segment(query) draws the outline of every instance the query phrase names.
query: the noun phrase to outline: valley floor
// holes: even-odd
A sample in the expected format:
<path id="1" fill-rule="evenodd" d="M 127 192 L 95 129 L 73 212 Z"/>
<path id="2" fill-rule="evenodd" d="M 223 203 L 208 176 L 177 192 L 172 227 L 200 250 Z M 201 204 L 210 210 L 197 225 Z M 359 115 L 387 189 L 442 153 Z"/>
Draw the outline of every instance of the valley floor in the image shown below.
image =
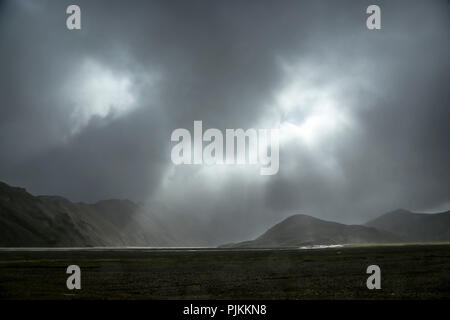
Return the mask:
<path id="1" fill-rule="evenodd" d="M 32 251 L 24 250 L 0 250 L 0 299 L 450 299 L 450 244 L 436 244 L 431 245 L 373 246 L 349 247 L 312 250 L 282 249 L 266 250 L 235 250 L 223 249 L 209 250 L 205 249 L 195 250 L 109 249 Z M 66 286 L 66 267 L 73 264 L 80 266 L 82 290 L 68 290 Z M 374 264 L 381 267 L 381 290 L 368 290 L 366 286 L 366 267 Z"/>

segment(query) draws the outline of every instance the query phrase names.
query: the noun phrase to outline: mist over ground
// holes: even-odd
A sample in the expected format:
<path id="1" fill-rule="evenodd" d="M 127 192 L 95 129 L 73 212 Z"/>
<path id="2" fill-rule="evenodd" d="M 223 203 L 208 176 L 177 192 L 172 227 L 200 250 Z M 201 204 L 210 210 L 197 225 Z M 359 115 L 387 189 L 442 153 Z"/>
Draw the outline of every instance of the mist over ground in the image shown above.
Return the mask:
<path id="1" fill-rule="evenodd" d="M 446 1 L 376 1 L 382 11 L 382 30 L 371 31 L 366 28 L 366 8 L 374 1 L 129 1 L 76 1 L 82 12 L 82 30 L 70 31 L 65 28 L 67 1 L 0 1 L 0 181 L 24 187 L 32 193 L 61 195 L 73 201 L 94 202 L 104 199 L 119 198 L 144 203 L 144 211 L 174 221 L 190 219 L 213 232 L 217 242 L 244 240 L 257 235 L 273 224 L 296 212 L 345 223 L 363 223 L 397 207 L 420 212 L 444 211 L 450 208 L 450 153 L 449 148 L 450 84 L 450 3 Z M 280 166 L 277 176 L 260 176 L 258 168 L 250 166 L 174 166 L 170 160 L 170 133 L 177 128 L 192 129 L 194 120 L 202 120 L 205 128 L 281 128 Z"/>

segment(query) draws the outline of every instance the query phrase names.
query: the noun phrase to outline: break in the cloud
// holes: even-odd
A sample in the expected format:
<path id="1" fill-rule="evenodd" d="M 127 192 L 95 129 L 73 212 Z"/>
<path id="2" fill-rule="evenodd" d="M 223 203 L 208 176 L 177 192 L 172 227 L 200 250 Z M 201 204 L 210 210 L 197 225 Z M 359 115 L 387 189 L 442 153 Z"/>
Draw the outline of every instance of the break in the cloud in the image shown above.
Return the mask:
<path id="1" fill-rule="evenodd" d="M 152 211 L 162 215 L 198 218 L 216 232 L 212 242 L 239 240 L 256 234 L 272 223 L 292 213 L 301 212 L 332 220 L 359 223 L 391 209 L 403 207 L 413 210 L 431 210 L 444 207 L 450 200 L 449 104 L 450 8 L 448 1 L 376 1 L 382 9 L 382 30 L 370 31 L 365 28 L 365 8 L 374 1 L 193 1 L 76 1 L 82 9 L 82 31 L 68 31 L 65 27 L 67 1 L 5 1 L 0 3 L 0 89 L 1 108 L 0 127 L 0 180 L 26 187 L 35 194 L 59 194 L 77 201 L 94 201 L 105 198 L 127 198 L 148 203 Z M 202 120 L 206 128 L 281 128 L 280 171 L 276 176 L 260 176 L 254 167 L 198 166 L 174 167 L 170 161 L 170 132 L 181 127 L 191 129 L 194 120 Z"/>

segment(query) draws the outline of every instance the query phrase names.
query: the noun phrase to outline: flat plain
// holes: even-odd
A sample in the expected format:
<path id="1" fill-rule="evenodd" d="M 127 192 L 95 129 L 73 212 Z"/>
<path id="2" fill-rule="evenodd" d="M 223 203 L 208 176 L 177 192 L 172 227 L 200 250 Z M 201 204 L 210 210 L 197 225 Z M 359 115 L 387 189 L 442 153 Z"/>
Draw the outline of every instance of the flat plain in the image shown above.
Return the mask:
<path id="1" fill-rule="evenodd" d="M 0 249 L 0 299 L 134 299 L 334 299 L 450 299 L 450 244 L 418 244 L 413 245 L 364 246 L 304 250 L 296 249 L 162 249 L 128 248 L 116 249 L 100 248 L 60 250 L 26 250 Z M 73 263 L 81 268 L 81 290 L 68 290 L 66 286 L 66 268 Z M 381 267 L 381 290 L 368 290 L 366 286 L 366 267 L 374 264 Z"/>

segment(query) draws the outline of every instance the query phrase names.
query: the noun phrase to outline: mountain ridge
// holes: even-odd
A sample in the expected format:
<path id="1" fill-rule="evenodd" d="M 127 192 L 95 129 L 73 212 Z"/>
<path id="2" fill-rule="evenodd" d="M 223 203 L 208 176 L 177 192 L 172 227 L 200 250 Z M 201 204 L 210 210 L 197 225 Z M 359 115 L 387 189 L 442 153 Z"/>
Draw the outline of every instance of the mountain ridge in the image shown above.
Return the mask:
<path id="1" fill-rule="evenodd" d="M 0 181 L 0 247 L 78 247 L 101 246 L 177 246 L 183 243 L 188 246 L 199 245 L 204 245 L 205 241 L 199 237 L 194 239 L 191 235 L 196 233 L 191 230 L 184 232 L 175 226 L 150 213 L 145 211 L 143 207 L 129 200 L 110 199 L 98 201 L 92 204 L 72 202 L 64 197 L 47 195 L 33 196 L 23 188 L 10 186 Z M 193 226 L 181 220 L 180 224 L 186 229 Z"/>
<path id="2" fill-rule="evenodd" d="M 378 243 L 400 241 L 398 237 L 388 232 L 379 230 L 372 227 L 367 227 L 360 225 L 348 225 L 341 223 L 323 220 L 304 214 L 296 214 L 288 217 L 270 228 L 256 239 L 233 244 L 225 245 L 231 247 L 286 247 L 312 245 L 328 245 L 358 243 L 370 243 L 368 242 Z"/>
<path id="3" fill-rule="evenodd" d="M 143 206 L 126 199 L 115 199 L 101 200 L 90 204 L 81 202 L 75 203 L 63 197 L 46 195 L 34 196 L 21 187 L 14 187 L 0 181 L 0 247 L 78 247 L 101 246 L 152 246 L 156 247 L 185 246 L 205 246 L 214 232 L 214 228 L 191 221 L 185 217 L 179 216 L 170 220 L 159 217 L 145 210 Z M 372 243 L 415 242 L 450 241 L 450 211 L 433 214 L 414 213 L 404 209 L 398 209 L 382 215 L 362 225 L 351 225 L 324 220 L 303 214 L 295 214 L 274 225 L 255 239 L 236 243 L 227 244 L 219 247 L 249 248 L 254 247 L 290 247 L 294 246 Z"/>
<path id="4" fill-rule="evenodd" d="M 246 248 L 259 247 L 283 247 L 317 245 L 352 244 L 381 243 L 418 242 L 429 242 L 450 241 L 450 211 L 432 214 L 416 213 L 403 209 L 398 209 L 384 214 L 362 225 L 351 225 L 319 219 L 314 217 L 302 214 L 291 215 L 273 226 L 256 239 L 235 243 L 226 244 L 222 247 Z"/>
<path id="5" fill-rule="evenodd" d="M 450 241 L 450 211 L 441 212 L 432 214 L 426 213 L 417 213 L 402 209 L 398 209 L 389 212 L 369 221 L 364 225 L 395 233 L 402 237 L 407 241 L 430 242 L 431 241 Z"/>

